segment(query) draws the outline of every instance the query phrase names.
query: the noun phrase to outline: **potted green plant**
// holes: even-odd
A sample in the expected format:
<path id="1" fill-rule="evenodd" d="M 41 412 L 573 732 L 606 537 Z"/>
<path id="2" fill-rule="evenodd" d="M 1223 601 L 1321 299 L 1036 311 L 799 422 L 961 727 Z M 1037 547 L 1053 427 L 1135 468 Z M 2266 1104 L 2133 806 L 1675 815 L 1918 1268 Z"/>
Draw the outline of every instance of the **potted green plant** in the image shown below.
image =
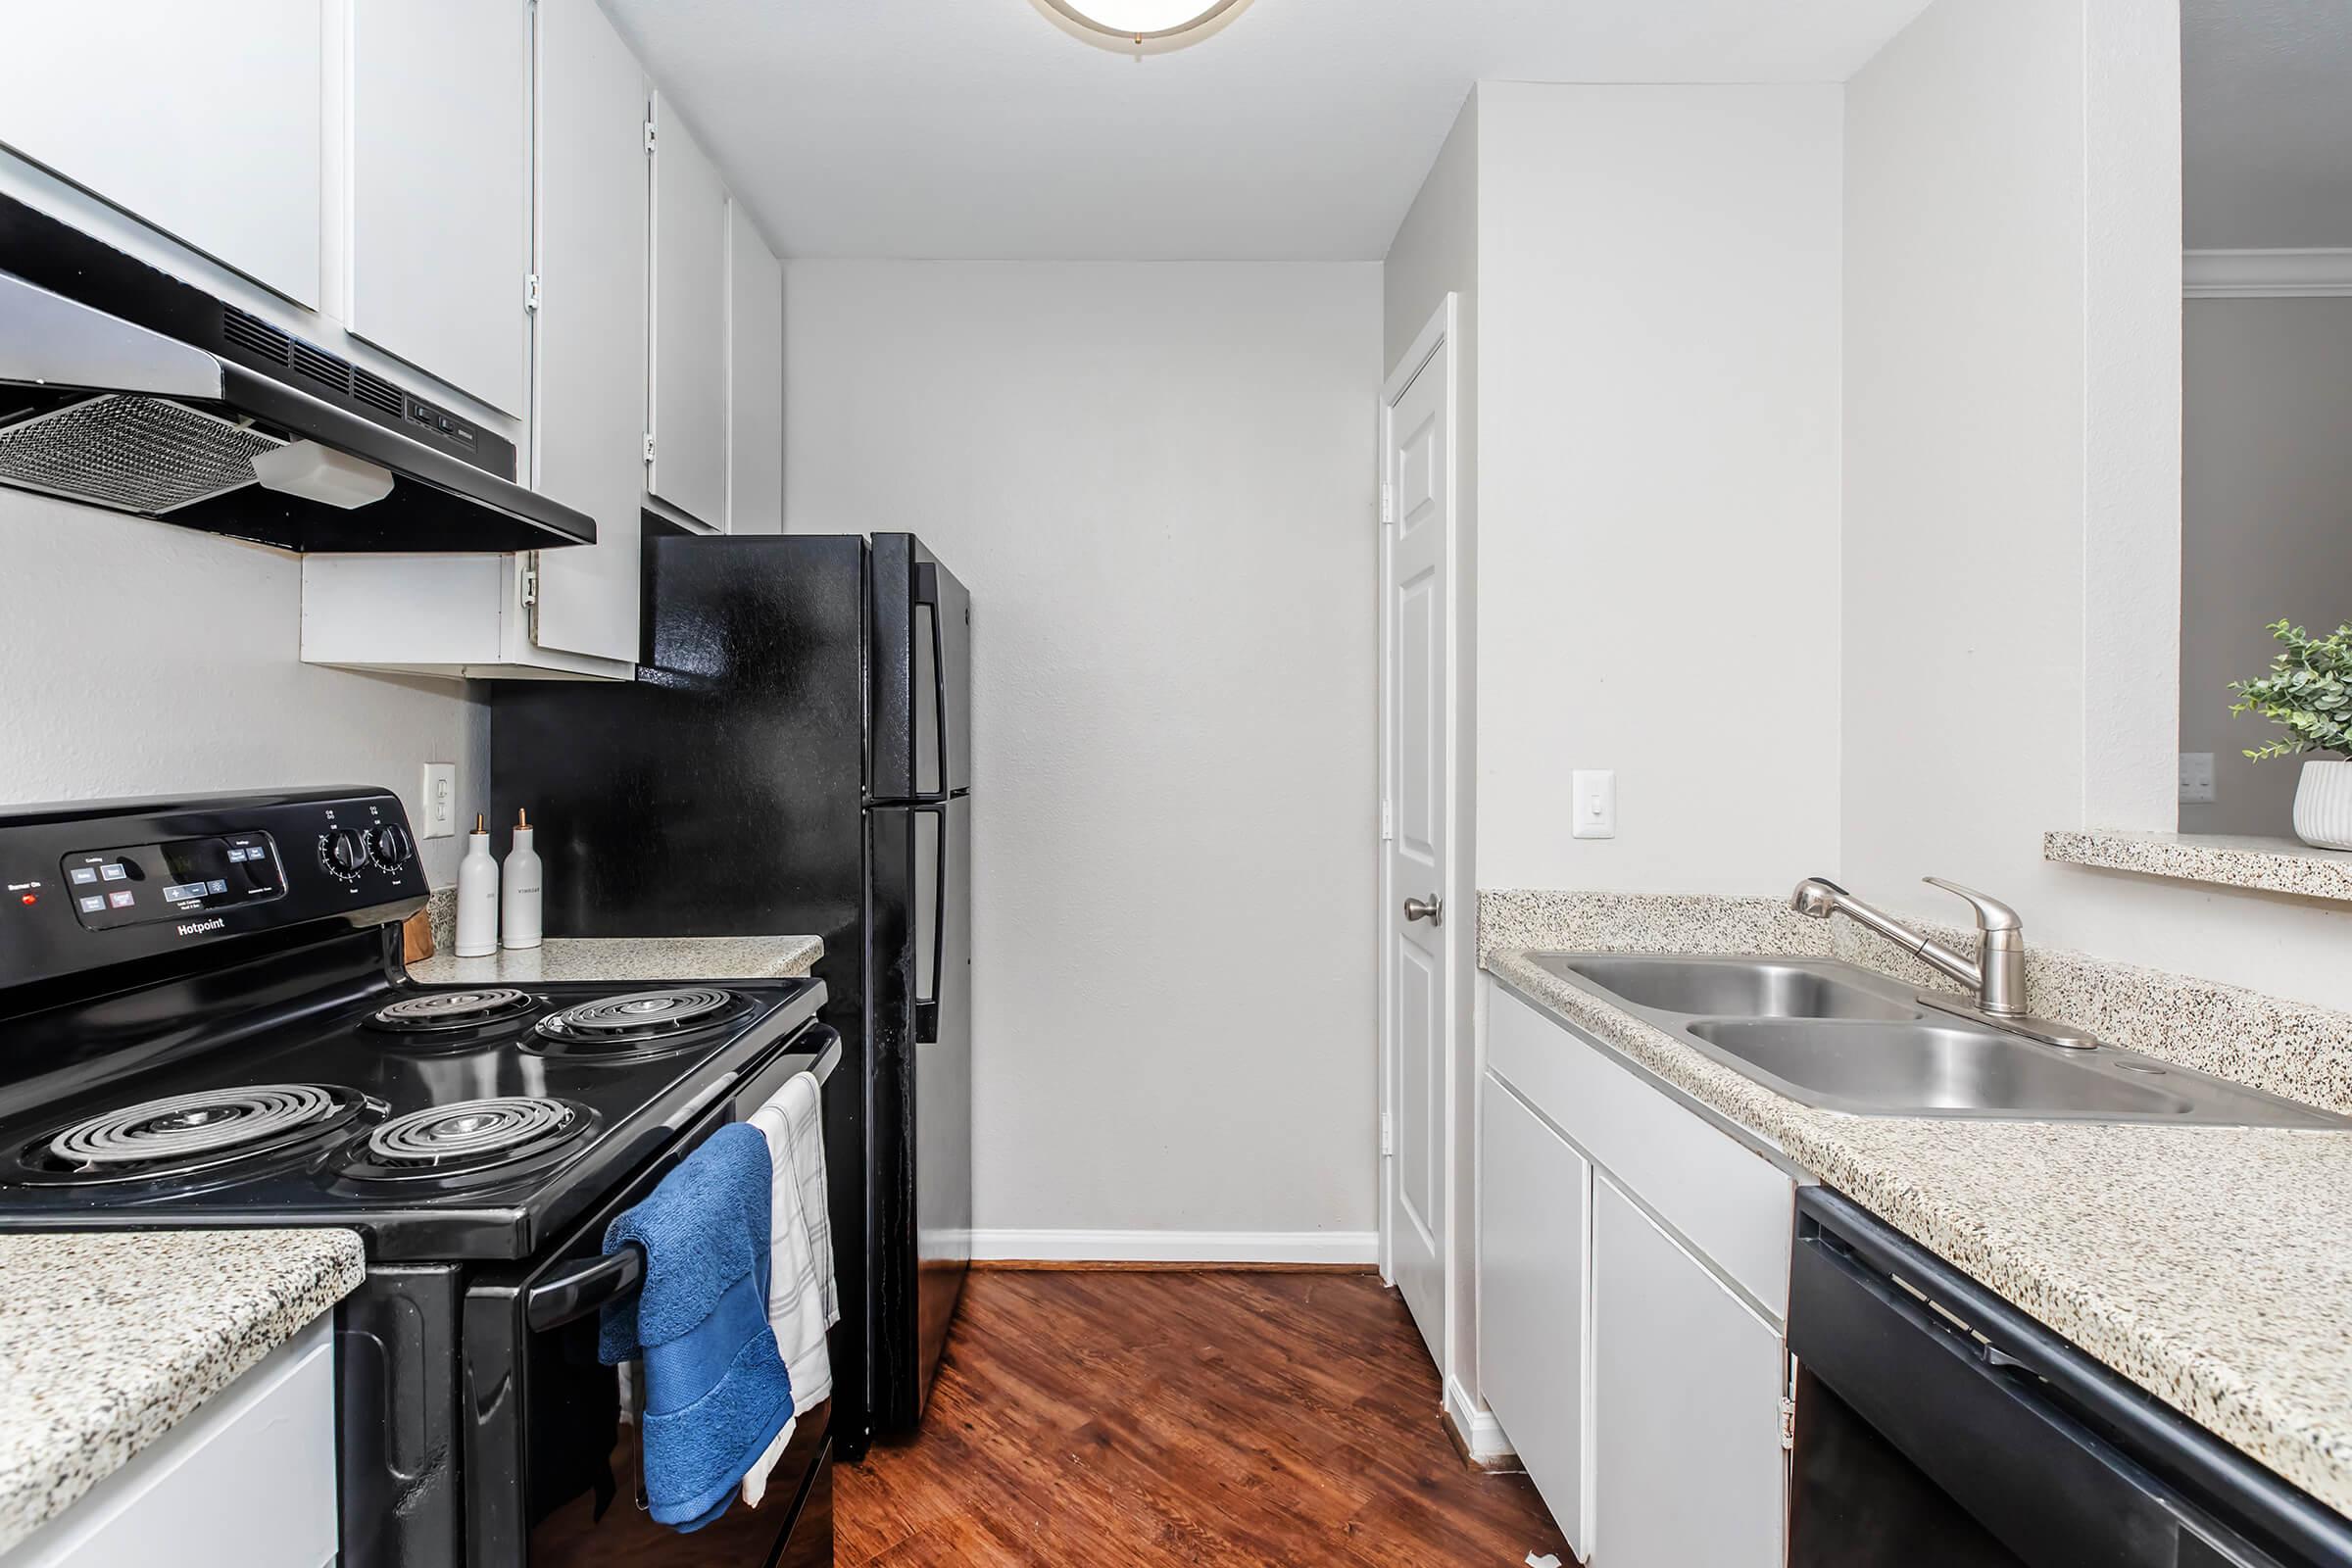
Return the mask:
<path id="1" fill-rule="evenodd" d="M 2281 648 L 2266 676 L 2230 683 L 2240 700 L 2229 710 L 2234 714 L 2252 711 L 2279 726 L 2285 733 L 2242 755 L 2256 760 L 2316 753 L 2329 754 L 2332 759 L 2305 760 L 2292 808 L 2296 836 L 2316 847 L 2352 850 L 2352 625 L 2340 625 L 2334 632 L 2314 639 L 2301 627 L 2280 619 L 2267 628 Z"/>

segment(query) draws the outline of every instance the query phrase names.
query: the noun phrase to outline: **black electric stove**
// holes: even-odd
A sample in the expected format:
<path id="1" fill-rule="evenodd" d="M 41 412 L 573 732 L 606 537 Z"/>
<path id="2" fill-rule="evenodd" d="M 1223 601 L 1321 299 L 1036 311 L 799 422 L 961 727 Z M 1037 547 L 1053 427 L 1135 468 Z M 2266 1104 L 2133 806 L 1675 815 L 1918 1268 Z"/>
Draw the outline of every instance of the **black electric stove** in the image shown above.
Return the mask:
<path id="1" fill-rule="evenodd" d="M 830 1073 L 840 1038 L 815 1020 L 825 988 L 811 979 L 419 986 L 400 965 L 400 922 L 424 905 L 426 889 L 400 803 L 383 791 L 348 789 L 178 801 L 87 803 L 0 813 L 0 1231 L 321 1225 L 358 1231 L 368 1255 L 369 1283 L 338 1308 L 344 1564 L 549 1566 L 619 1556 L 645 1564 L 830 1561 L 825 1423 L 815 1411 L 775 1480 L 790 1507 L 740 1508 L 689 1538 L 662 1532 L 630 1503 L 635 1442 L 614 1374 L 594 1358 L 596 1310 L 642 1282 L 642 1258 L 601 1253 L 604 1227 L 719 1126 L 745 1118 L 797 1072 Z"/>

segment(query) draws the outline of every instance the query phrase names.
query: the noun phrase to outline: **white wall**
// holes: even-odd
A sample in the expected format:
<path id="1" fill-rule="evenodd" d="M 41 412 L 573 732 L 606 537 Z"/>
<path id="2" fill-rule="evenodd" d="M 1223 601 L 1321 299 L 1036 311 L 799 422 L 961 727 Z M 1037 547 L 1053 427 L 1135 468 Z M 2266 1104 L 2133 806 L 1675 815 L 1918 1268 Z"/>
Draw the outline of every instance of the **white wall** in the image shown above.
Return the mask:
<path id="1" fill-rule="evenodd" d="M 1478 880 L 1481 887 L 1550 886 L 1634 891 L 1778 892 L 1812 871 L 1835 871 L 1838 846 L 1840 95 L 1836 85 L 1641 87 L 1485 83 L 1479 91 Z M 1569 837 L 1569 772 L 1608 767 L 1618 771 L 1618 837 L 1583 842 Z"/>
<path id="2" fill-rule="evenodd" d="M 2352 1005 L 2352 972 L 2341 961 L 2352 913 L 2044 863 L 2039 836 L 2053 827 L 2156 825 L 2177 740 L 2179 659 L 2179 184 L 2164 125 L 2177 123 L 2177 9 L 2137 0 L 1941 0 L 1848 84 L 1843 881 L 1900 910 L 1952 917 L 1959 907 L 1915 881 L 1932 872 L 1987 889 L 2022 908 L 2031 939 L 2338 1006 Z"/>
<path id="3" fill-rule="evenodd" d="M 2187 303 L 2184 361 L 2185 416 L 2180 712 L 2180 750 L 2216 755 L 2216 800 L 2179 807 L 2182 831 L 2282 835 L 2288 833 L 2299 763 L 2291 759 L 2250 762 L 2241 754 L 2280 733 L 2255 715 L 2230 716 L 2229 682 L 2262 673 L 2278 647 L 2263 628 L 2281 616 L 2320 631 L 2352 619 L 2352 298 L 2203 299 Z"/>
<path id="4" fill-rule="evenodd" d="M 458 762 L 463 814 L 480 809 L 478 784 L 487 778 L 487 710 L 456 683 L 375 676 L 299 662 L 300 568 L 297 558 L 178 527 L 10 491 L 0 491 L 0 580 L 9 590 L 0 622 L 0 694 L 5 697 L 7 746 L 0 749 L 0 804 L 336 784 L 381 785 L 396 790 L 416 814 L 419 765 L 429 760 Z M 463 838 L 424 841 L 424 865 L 435 886 L 454 882 Z"/>
<path id="5" fill-rule="evenodd" d="M 1375 404 L 1382 371 L 1380 273 L 1374 265 L 915 263 L 794 262 L 787 272 L 787 526 L 790 531 L 916 530 L 974 596 L 975 1211 L 981 1231 L 1351 1232 L 1366 1258 L 1375 1222 Z"/>

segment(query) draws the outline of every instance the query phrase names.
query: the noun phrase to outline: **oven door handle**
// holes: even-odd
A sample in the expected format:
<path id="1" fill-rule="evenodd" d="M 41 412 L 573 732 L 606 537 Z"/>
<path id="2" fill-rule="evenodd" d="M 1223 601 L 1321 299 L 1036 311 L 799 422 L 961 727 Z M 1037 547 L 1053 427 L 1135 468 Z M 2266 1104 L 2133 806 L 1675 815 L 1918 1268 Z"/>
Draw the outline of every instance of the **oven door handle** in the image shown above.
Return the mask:
<path id="1" fill-rule="evenodd" d="M 614 1251 L 561 1268 L 528 1290 L 524 1301 L 525 1321 L 532 1332 L 549 1332 L 585 1316 L 640 1289 L 645 1278 L 646 1260 L 642 1247 L 630 1241 Z"/>

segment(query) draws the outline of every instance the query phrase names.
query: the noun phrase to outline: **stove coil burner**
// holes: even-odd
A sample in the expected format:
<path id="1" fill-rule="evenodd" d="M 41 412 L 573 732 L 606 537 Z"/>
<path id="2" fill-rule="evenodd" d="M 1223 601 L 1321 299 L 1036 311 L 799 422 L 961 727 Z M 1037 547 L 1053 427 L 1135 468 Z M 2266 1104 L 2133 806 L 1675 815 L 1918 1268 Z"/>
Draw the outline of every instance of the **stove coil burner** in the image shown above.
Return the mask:
<path id="1" fill-rule="evenodd" d="M 354 1091 L 328 1085 L 272 1084 L 205 1091 L 142 1102 L 75 1123 L 35 1144 L 20 1156 L 20 1165 L 30 1179 L 68 1182 L 148 1180 L 190 1173 L 318 1144 L 339 1132 L 372 1102 Z"/>
<path id="2" fill-rule="evenodd" d="M 634 993 L 583 1003 L 543 1017 L 535 1028 L 542 1054 L 612 1060 L 641 1060 L 678 1051 L 714 1029 L 738 1021 L 752 1010 L 752 1004 L 732 992 L 712 987 L 687 987 Z"/>
<path id="3" fill-rule="evenodd" d="M 378 1179 L 463 1174 L 503 1173 L 565 1147 L 592 1130 L 596 1117 L 584 1107 L 565 1101 L 536 1097 L 502 1097 L 454 1102 L 408 1113 L 379 1125 L 368 1135 L 361 1153 L 346 1167 L 345 1175 Z"/>
<path id="4" fill-rule="evenodd" d="M 412 996 L 379 1008 L 365 1021 L 369 1028 L 399 1034 L 437 1034 L 490 1025 L 532 1013 L 541 1005 L 540 999 L 516 988 L 497 987 L 440 991 Z"/>

